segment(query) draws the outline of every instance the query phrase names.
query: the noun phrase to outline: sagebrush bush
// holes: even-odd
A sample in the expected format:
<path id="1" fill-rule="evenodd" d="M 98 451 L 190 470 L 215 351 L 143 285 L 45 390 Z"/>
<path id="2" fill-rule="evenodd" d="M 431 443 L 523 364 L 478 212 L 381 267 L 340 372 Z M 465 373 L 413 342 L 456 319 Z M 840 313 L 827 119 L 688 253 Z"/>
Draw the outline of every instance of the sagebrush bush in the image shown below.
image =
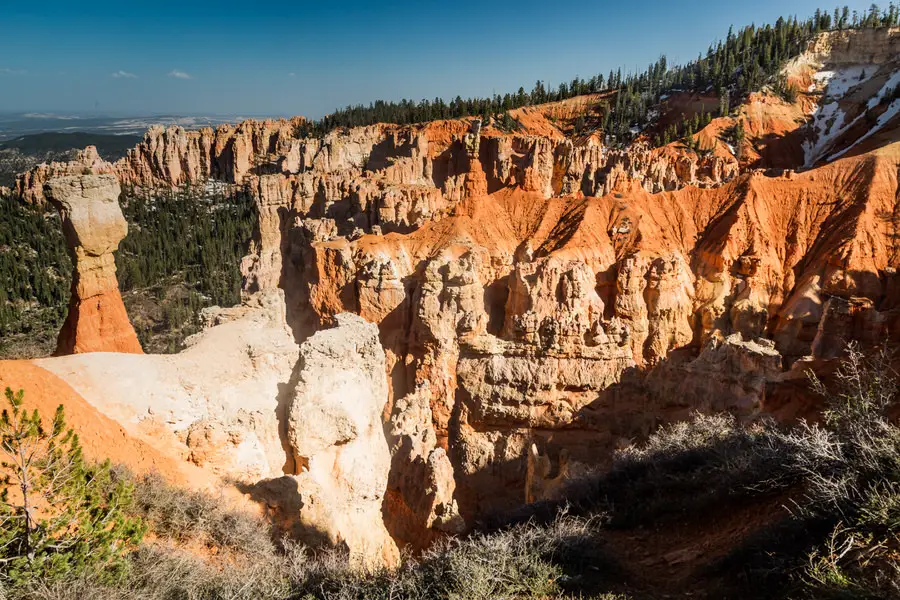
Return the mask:
<path id="1" fill-rule="evenodd" d="M 11 597 L 32 600 L 278 600 L 290 598 L 290 581 L 286 579 L 283 558 L 274 556 L 246 556 L 226 564 L 215 564 L 173 544 L 145 544 L 130 557 L 130 570 L 128 578 L 113 585 L 89 576 L 73 577 L 60 581 L 35 581 Z"/>
<path id="2" fill-rule="evenodd" d="M 662 427 L 643 444 L 626 448 L 617 453 L 608 472 L 571 482 L 566 494 L 567 500 L 580 514 L 605 512 L 612 527 L 628 527 L 682 518 L 686 515 L 699 514 L 724 502 L 735 502 L 780 492 L 798 484 L 807 468 L 814 468 L 815 458 L 807 449 L 821 432 L 812 427 L 801 435 L 778 427 L 768 420 L 744 426 L 729 415 L 705 415 L 697 413 L 690 420 Z"/>
<path id="3" fill-rule="evenodd" d="M 445 599 L 468 600 L 491 598 L 498 600 L 560 598 L 567 592 L 567 582 L 581 573 L 588 562 L 599 571 L 607 568 L 612 569 L 598 544 L 599 519 L 584 519 L 562 514 L 549 524 L 523 523 L 498 532 L 474 535 L 463 539 L 447 539 L 433 547 L 417 560 L 408 559 L 398 571 L 380 572 L 363 576 L 349 568 L 346 560 L 334 555 L 308 563 L 296 579 L 300 598 L 319 598 L 331 600 Z"/>
<path id="4" fill-rule="evenodd" d="M 836 522 L 829 536 L 810 552 L 806 578 L 811 590 L 810 597 L 829 598 L 900 598 L 900 428 L 887 417 L 886 410 L 895 405 L 900 387 L 891 356 L 885 349 L 868 357 L 851 344 L 846 360 L 835 374 L 833 385 L 827 386 L 814 376 L 813 385 L 828 403 L 824 418 L 828 433 L 818 450 L 825 467 L 807 469 L 804 476 L 807 483 L 806 502 L 799 507 L 801 514 L 812 517 L 829 518 Z"/>
<path id="5" fill-rule="evenodd" d="M 155 535 L 175 542 L 193 541 L 217 547 L 240 551 L 247 554 L 266 555 L 275 552 L 271 528 L 263 518 L 254 516 L 245 511 L 230 507 L 226 500 L 200 491 L 193 491 L 169 484 L 161 475 L 155 473 L 136 478 L 125 470 L 120 468 L 118 475 L 121 479 L 134 481 L 134 499 L 132 510 L 148 524 Z"/>
<path id="6" fill-rule="evenodd" d="M 311 600 L 481 600 L 485 599 L 514 600 L 566 598 L 565 572 L 595 557 L 589 550 L 595 544 L 597 523 L 562 515 L 552 526 L 520 525 L 500 533 L 475 535 L 466 539 L 448 540 L 435 546 L 416 561 L 408 557 L 398 569 L 364 573 L 351 567 L 347 554 L 336 550 L 316 554 L 287 540 L 280 551 L 267 554 L 244 554 L 222 563 L 204 559 L 169 542 L 146 544 L 130 557 L 130 571 L 127 579 L 110 585 L 88 576 L 73 577 L 63 581 L 34 581 L 11 597 L 38 600 L 273 600 L 286 599 Z M 589 598 L 612 600 L 625 600 L 623 596 L 608 595 Z"/>
<path id="7" fill-rule="evenodd" d="M 772 470 L 791 485 L 782 488 L 789 492 L 788 515 L 738 546 L 720 565 L 724 570 L 745 570 L 741 589 L 747 597 L 784 598 L 900 598 L 900 429 L 885 414 L 897 402 L 898 380 L 886 349 L 866 357 L 855 345 L 848 346 L 846 359 L 826 384 L 811 375 L 812 389 L 821 396 L 825 406 L 820 424 L 801 423 L 788 431 L 767 425 L 763 435 L 788 452 L 772 463 Z M 756 485 L 744 488 L 755 493 Z"/>

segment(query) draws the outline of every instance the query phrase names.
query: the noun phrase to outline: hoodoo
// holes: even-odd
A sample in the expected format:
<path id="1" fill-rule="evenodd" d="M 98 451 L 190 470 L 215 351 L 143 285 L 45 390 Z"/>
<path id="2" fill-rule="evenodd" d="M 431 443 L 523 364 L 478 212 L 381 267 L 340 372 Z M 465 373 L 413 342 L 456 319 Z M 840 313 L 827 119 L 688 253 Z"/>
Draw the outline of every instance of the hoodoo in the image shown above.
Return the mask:
<path id="1" fill-rule="evenodd" d="M 45 194 L 58 209 L 61 216 L 63 229 L 73 263 L 72 290 L 68 315 L 58 338 L 56 354 L 61 355 L 91 352 L 109 352 L 142 353 L 142 349 L 125 309 L 118 286 L 115 261 L 113 253 L 129 230 L 118 201 L 121 190 L 118 180 L 113 175 L 72 175 L 51 179 L 44 187 Z"/>

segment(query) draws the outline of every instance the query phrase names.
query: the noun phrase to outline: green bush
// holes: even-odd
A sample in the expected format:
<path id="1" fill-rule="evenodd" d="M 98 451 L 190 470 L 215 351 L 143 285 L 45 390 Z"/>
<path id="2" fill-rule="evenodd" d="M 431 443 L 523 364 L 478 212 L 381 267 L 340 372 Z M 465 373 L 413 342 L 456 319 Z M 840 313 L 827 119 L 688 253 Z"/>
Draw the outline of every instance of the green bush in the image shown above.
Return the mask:
<path id="1" fill-rule="evenodd" d="M 139 543 L 144 532 L 142 520 L 125 515 L 132 497 L 132 487 L 125 482 L 113 482 L 109 462 L 93 466 L 85 464 L 78 438 L 71 429 L 67 430 L 62 405 L 58 408 L 51 425 L 47 429 L 37 410 L 30 412 L 22 407 L 25 394 L 6 388 L 5 395 L 9 406 L 0 417 L 0 450 L 2 454 L 3 488 L 0 498 L 0 577 L 7 585 L 20 586 L 37 577 L 47 581 L 88 573 L 104 581 L 120 580 L 127 572 L 126 553 Z"/>

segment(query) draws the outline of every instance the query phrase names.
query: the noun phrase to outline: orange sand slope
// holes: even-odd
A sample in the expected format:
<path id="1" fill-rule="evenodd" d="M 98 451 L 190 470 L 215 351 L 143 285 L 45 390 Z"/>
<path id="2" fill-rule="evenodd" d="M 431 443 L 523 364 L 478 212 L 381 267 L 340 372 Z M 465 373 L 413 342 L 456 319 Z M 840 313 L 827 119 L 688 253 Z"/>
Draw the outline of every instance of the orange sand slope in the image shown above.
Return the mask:
<path id="1" fill-rule="evenodd" d="M 56 409 L 61 403 L 64 407 L 68 425 L 78 433 L 86 457 L 91 460 L 101 461 L 110 458 L 113 462 L 122 464 L 138 474 L 158 472 L 172 482 L 196 486 L 207 479 L 198 469 L 190 469 L 188 464 L 163 455 L 142 441 L 130 437 L 118 423 L 102 415 L 90 405 L 65 382 L 50 372 L 27 361 L 0 361 L 0 388 L 24 389 L 25 393 L 25 408 L 37 409 L 45 421 L 51 419 Z"/>

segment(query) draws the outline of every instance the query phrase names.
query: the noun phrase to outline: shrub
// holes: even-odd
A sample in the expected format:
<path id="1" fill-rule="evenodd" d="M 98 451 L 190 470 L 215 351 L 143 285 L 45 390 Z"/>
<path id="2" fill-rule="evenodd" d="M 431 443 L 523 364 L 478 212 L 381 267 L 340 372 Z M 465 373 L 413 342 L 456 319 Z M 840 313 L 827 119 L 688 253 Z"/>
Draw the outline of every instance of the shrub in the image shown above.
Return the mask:
<path id="1" fill-rule="evenodd" d="M 741 588 L 746 597 L 805 598 L 896 598 L 900 593 L 900 457 L 900 430 L 884 414 L 896 402 L 897 378 L 886 350 L 867 357 L 853 344 L 829 385 L 812 376 L 812 388 L 822 396 L 826 406 L 821 427 L 804 423 L 785 435 L 793 441 L 791 468 L 799 477 L 789 516 L 741 545 L 719 566 L 726 571 L 736 566 L 754 572 Z"/>
<path id="2" fill-rule="evenodd" d="M 143 546 L 130 556 L 130 570 L 127 579 L 111 584 L 90 576 L 70 577 L 61 581 L 33 581 L 14 598 L 24 600 L 283 600 L 290 597 L 290 582 L 284 578 L 285 570 L 282 563 L 263 556 L 249 556 L 226 566 L 213 564 L 192 553 L 168 544 L 152 544 Z"/>
<path id="3" fill-rule="evenodd" d="M 829 536 L 810 553 L 805 579 L 816 597 L 895 598 L 900 594 L 900 429 L 886 417 L 886 410 L 895 404 L 898 391 L 898 378 L 887 349 L 867 358 L 855 345 L 850 345 L 846 360 L 836 373 L 831 388 L 813 377 L 813 387 L 826 399 L 828 409 L 823 416 L 830 433 L 823 454 L 828 459 L 827 468 L 807 471 L 808 503 L 801 507 L 803 514 L 819 517 L 829 517 L 836 522 Z"/>
<path id="4" fill-rule="evenodd" d="M 573 482 L 567 496 L 581 512 L 605 510 L 612 527 L 627 527 L 695 515 L 726 502 L 735 502 L 777 493 L 797 484 L 804 473 L 797 458 L 803 451 L 808 440 L 781 429 L 767 419 L 744 427 L 729 415 L 704 415 L 697 413 L 689 421 L 676 423 L 662 428 L 650 437 L 644 445 L 628 447 L 617 454 L 609 472 L 585 481 Z"/>
<path id="5" fill-rule="evenodd" d="M 562 514 L 549 524 L 523 523 L 494 533 L 478 533 L 464 539 L 448 539 L 436 545 L 416 561 L 408 559 L 400 569 L 392 573 L 382 571 L 364 576 L 350 569 L 345 556 L 333 552 L 306 562 L 294 575 L 299 596 L 304 599 L 353 600 L 407 599 L 426 600 L 453 599 L 457 600 L 562 598 L 569 588 L 582 587 L 583 574 L 590 565 L 607 575 L 615 570 L 605 557 L 598 540 L 599 519 L 584 519 Z"/>
<path id="6" fill-rule="evenodd" d="M 0 417 L 0 449 L 4 474 L 2 493 L 0 497 L 0 556 L 3 582 L 13 586 L 23 584 L 37 576 L 50 581 L 73 574 L 92 573 L 104 580 L 114 580 L 123 577 L 127 568 L 126 553 L 140 541 L 145 529 L 140 519 L 128 517 L 125 512 L 132 501 L 132 487 L 125 482 L 113 482 L 109 462 L 94 466 L 85 463 L 77 436 L 66 426 L 63 406 L 59 405 L 50 428 L 46 428 L 37 410 L 30 412 L 22 408 L 25 392 L 6 388 L 5 395 L 9 406 Z"/>
<path id="7" fill-rule="evenodd" d="M 134 503 L 132 507 L 134 514 L 146 522 L 156 537 L 180 543 L 188 541 L 229 549 L 252 555 L 272 555 L 275 551 L 270 526 L 266 521 L 245 511 L 230 508 L 223 498 L 171 485 L 157 472 L 136 478 L 121 467 L 117 472 L 117 478 L 134 482 Z"/>

